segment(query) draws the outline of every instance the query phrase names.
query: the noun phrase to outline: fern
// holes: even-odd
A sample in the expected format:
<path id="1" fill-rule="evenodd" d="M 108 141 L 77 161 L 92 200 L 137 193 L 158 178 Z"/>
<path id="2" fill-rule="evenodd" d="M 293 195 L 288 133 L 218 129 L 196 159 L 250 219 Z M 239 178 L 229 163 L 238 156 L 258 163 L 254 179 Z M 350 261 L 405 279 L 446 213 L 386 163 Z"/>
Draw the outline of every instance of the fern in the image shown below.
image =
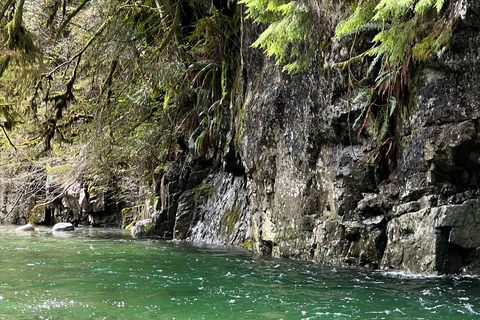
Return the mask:
<path id="1" fill-rule="evenodd" d="M 390 130 L 391 120 L 398 105 L 402 106 L 406 98 L 412 63 L 417 63 L 427 59 L 432 52 L 438 51 L 449 42 L 452 32 L 452 27 L 447 25 L 445 18 L 439 14 L 444 6 L 444 0 L 366 0 L 356 2 L 351 9 L 351 15 L 342 19 L 337 26 L 335 32 L 337 41 L 352 35 L 357 35 L 366 31 L 373 31 L 372 44 L 371 48 L 348 60 L 338 64 L 342 67 L 369 56 L 373 57 L 367 70 L 366 75 L 374 78 L 374 84 L 369 88 L 359 92 L 353 103 L 363 102 L 362 112 L 355 121 L 354 126 L 363 119 L 363 123 L 357 133 L 357 138 L 370 120 L 368 123 L 374 123 L 372 143 L 373 149 L 366 157 L 369 161 L 379 159 L 379 155 L 386 151 L 384 155 L 389 162 L 392 158 L 396 146 Z M 371 75 L 379 64 L 377 75 Z"/>
<path id="2" fill-rule="evenodd" d="M 372 19 L 374 21 L 382 21 L 394 18 L 401 18 L 413 4 L 415 0 L 381 0 L 379 4 L 375 8 L 376 13 Z"/>
<path id="3" fill-rule="evenodd" d="M 444 0 L 382 0 L 378 1 L 370 0 L 359 3 L 351 15 L 347 18 L 342 20 L 336 27 L 336 38 L 340 40 L 349 35 L 377 28 L 378 31 L 372 40 L 375 46 L 366 53 L 371 56 L 385 55 L 385 61 L 390 68 L 396 68 L 402 65 L 407 53 L 409 47 L 413 48 L 413 54 L 418 54 L 415 58 L 426 58 L 433 50 L 438 50 L 448 42 L 450 33 L 443 30 L 444 25 L 434 30 L 421 30 L 422 28 L 426 29 L 430 24 L 422 23 L 421 16 L 430 10 L 434 10 L 440 12 L 444 4 Z M 430 34 L 423 38 L 418 36 L 423 33 Z"/>
<path id="4" fill-rule="evenodd" d="M 380 54 L 376 54 L 375 57 L 372 62 L 371 62 L 369 67 L 367 71 L 367 77 L 370 74 L 378 63 L 381 58 L 383 57 L 383 53 L 378 53 Z"/>
<path id="5" fill-rule="evenodd" d="M 386 54 L 386 61 L 390 66 L 401 65 L 407 52 L 407 46 L 412 43 L 415 36 L 415 29 L 412 20 L 411 21 L 393 26 L 389 29 L 387 29 L 376 34 L 372 41 L 373 42 L 378 42 L 379 45 L 371 49 L 367 54 L 374 56 L 380 54 Z"/>
<path id="6" fill-rule="evenodd" d="M 305 46 L 304 43 L 311 32 L 313 25 L 312 13 L 310 7 L 303 3 L 297 1 L 277 0 L 242 0 L 240 3 L 247 5 L 247 18 L 252 18 L 256 24 L 268 24 L 267 28 L 251 46 L 263 49 L 266 55 L 274 57 L 277 65 L 284 64 L 283 71 L 290 73 L 295 73 L 309 66 L 308 50 L 304 50 Z"/>
<path id="7" fill-rule="evenodd" d="M 425 12 L 431 8 L 434 7 L 438 13 L 442 9 L 444 2 L 444 0 L 420 0 L 415 6 L 415 7 L 414 11 L 417 13 L 421 13 Z"/>
<path id="8" fill-rule="evenodd" d="M 363 119 L 365 119 L 364 122 L 365 123 L 367 116 L 367 112 L 368 114 L 371 105 L 372 99 L 373 94 L 371 90 L 361 90 L 352 102 L 352 104 L 363 103 L 364 107 L 363 106 L 362 111 L 360 114 L 355 120 L 352 127 L 356 127 L 357 123 Z M 363 128 L 363 125 L 362 128 L 359 130 L 358 135 L 360 134 Z"/>
<path id="9" fill-rule="evenodd" d="M 339 40 L 349 35 L 360 32 L 365 31 L 365 29 L 370 29 L 377 30 L 382 26 L 375 22 L 371 21 L 373 16 L 374 10 L 376 4 L 374 0 L 368 0 L 359 5 L 353 9 L 354 13 L 347 19 L 341 20 L 337 26 L 335 31 L 336 39 Z"/>

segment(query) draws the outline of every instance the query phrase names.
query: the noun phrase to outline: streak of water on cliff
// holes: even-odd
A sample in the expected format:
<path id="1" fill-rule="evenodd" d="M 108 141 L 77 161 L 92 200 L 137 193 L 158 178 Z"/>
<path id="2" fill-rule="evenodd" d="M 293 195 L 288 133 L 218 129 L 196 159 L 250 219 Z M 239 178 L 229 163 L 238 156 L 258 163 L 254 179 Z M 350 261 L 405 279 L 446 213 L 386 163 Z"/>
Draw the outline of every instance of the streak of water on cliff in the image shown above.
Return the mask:
<path id="1" fill-rule="evenodd" d="M 48 228 L 41 228 L 34 233 L 16 234 L 13 226 L 0 226 L 0 319 L 215 319 L 459 319 L 470 319 L 480 316 L 480 279 L 473 277 L 426 277 L 391 271 L 375 271 L 359 269 L 324 267 L 308 263 L 256 257 L 247 252 L 225 247 L 198 246 L 161 240 L 133 240 L 122 231 L 103 229 L 78 229 L 68 237 L 53 236 Z"/>

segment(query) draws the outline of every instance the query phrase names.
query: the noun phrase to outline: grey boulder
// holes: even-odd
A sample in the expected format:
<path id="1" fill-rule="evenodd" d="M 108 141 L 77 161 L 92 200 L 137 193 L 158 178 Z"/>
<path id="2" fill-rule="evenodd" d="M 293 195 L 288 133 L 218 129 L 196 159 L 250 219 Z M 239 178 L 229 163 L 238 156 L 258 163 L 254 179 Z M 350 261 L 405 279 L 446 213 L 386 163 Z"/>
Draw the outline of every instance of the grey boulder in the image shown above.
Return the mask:
<path id="1" fill-rule="evenodd" d="M 73 231 L 74 229 L 74 228 L 73 224 L 69 223 L 59 223 L 55 224 L 52 230 L 52 232 L 65 231 Z"/>

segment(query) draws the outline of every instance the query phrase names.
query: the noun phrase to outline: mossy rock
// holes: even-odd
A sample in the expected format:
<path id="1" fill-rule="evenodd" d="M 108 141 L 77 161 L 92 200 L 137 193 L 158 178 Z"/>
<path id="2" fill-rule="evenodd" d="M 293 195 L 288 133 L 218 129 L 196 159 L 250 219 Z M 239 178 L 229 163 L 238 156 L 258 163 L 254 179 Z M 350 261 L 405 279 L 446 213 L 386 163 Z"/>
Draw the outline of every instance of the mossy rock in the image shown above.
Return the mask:
<path id="1" fill-rule="evenodd" d="M 139 215 L 139 211 L 143 206 L 140 205 L 138 206 L 124 208 L 121 210 L 122 220 L 122 228 L 126 229 L 130 229 L 139 219 L 138 220 Z"/>
<path id="2" fill-rule="evenodd" d="M 32 206 L 34 207 L 30 208 L 29 213 L 27 218 L 27 222 L 35 225 L 44 222 L 45 218 L 46 210 L 46 206 Z"/>
<path id="3" fill-rule="evenodd" d="M 201 184 L 201 185 L 191 190 L 195 193 L 196 198 L 197 197 L 204 196 L 208 196 L 212 195 L 213 191 L 212 187 L 208 184 Z"/>
<path id="4" fill-rule="evenodd" d="M 240 210 L 242 206 L 242 203 L 238 203 L 238 204 L 232 207 L 232 209 L 227 210 L 223 215 L 221 221 L 222 225 L 227 227 L 227 234 L 229 238 L 234 228 L 236 223 L 238 222 L 240 214 Z"/>
<path id="5" fill-rule="evenodd" d="M 132 221 L 131 223 L 125 226 L 124 226 L 122 222 L 122 228 L 126 230 L 131 230 L 134 225 L 135 225 L 136 221 Z"/>
<path id="6" fill-rule="evenodd" d="M 243 244 L 243 248 L 247 250 L 252 251 L 253 247 L 252 241 L 250 237 L 246 238 Z"/>

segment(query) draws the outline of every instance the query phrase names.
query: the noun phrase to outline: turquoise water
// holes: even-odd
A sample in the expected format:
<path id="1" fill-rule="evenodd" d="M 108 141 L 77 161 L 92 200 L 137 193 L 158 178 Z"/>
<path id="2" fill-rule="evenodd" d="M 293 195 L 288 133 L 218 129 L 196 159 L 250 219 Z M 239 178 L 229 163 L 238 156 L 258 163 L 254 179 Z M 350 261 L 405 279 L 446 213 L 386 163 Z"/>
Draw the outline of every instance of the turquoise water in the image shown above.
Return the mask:
<path id="1" fill-rule="evenodd" d="M 480 280 L 476 278 L 428 278 L 396 272 L 386 272 L 318 266 L 314 264 L 256 257 L 247 252 L 227 248 L 173 243 L 162 240 L 132 240 L 128 234 L 115 230 L 76 229 L 71 236 L 53 236 L 47 228 L 39 229 L 35 233 L 16 234 L 13 226 L 0 226 L 0 319 L 259 319 L 480 319 Z"/>

